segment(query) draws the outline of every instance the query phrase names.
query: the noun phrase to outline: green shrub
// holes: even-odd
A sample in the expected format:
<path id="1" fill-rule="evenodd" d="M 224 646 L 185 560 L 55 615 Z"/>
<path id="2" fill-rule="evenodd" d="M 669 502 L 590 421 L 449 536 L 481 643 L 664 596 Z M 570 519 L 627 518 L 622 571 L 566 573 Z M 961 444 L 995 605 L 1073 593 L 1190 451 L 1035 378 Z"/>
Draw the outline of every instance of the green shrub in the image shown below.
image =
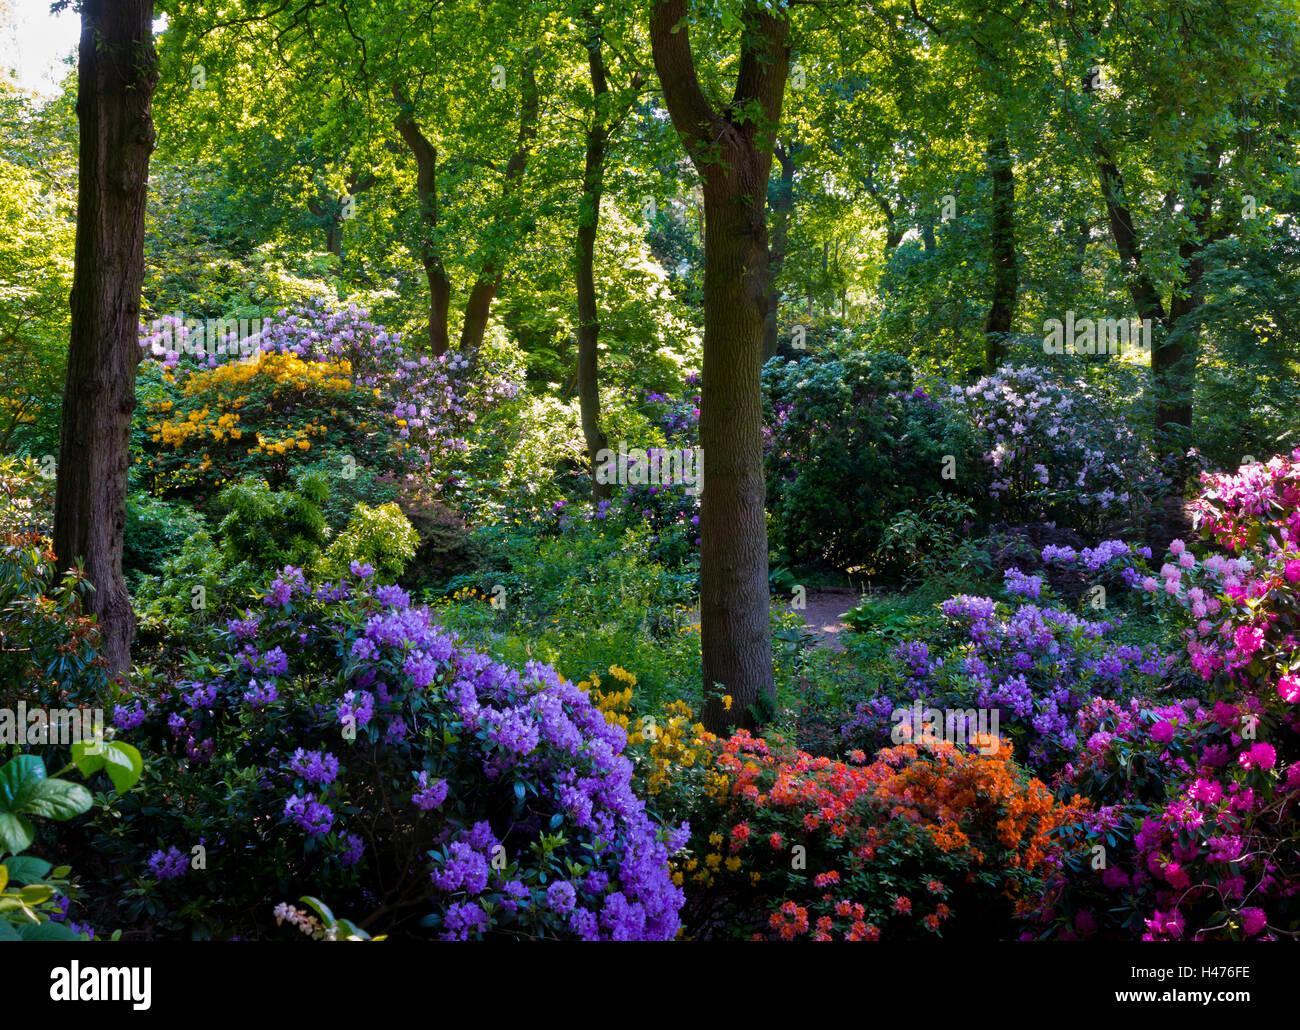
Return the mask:
<path id="1" fill-rule="evenodd" d="M 767 420 L 772 432 L 766 462 L 769 509 L 775 514 L 775 544 L 789 561 L 801 564 L 823 562 L 842 568 L 871 564 L 885 527 L 896 514 L 960 482 L 944 478 L 945 458 L 952 455 L 958 469 L 973 468 L 974 450 L 965 422 L 947 406 L 914 387 L 911 370 L 902 358 L 858 350 L 841 355 L 826 354 L 793 361 L 771 360 L 764 368 Z"/>
<path id="2" fill-rule="evenodd" d="M 406 565 L 415 554 L 419 541 L 419 536 L 396 503 L 390 503 L 375 508 L 360 502 L 356 505 L 346 528 L 329 546 L 316 568 L 317 573 L 327 579 L 343 578 L 353 562 L 371 565 L 379 583 L 394 583 L 402 574 Z"/>
<path id="3" fill-rule="evenodd" d="M 145 494 L 133 493 L 127 497 L 125 532 L 123 548 L 123 569 L 129 583 L 135 583 L 142 574 L 156 575 L 161 572 L 163 561 L 179 553 L 186 541 L 206 528 L 203 516 L 186 503 L 165 501 Z"/>

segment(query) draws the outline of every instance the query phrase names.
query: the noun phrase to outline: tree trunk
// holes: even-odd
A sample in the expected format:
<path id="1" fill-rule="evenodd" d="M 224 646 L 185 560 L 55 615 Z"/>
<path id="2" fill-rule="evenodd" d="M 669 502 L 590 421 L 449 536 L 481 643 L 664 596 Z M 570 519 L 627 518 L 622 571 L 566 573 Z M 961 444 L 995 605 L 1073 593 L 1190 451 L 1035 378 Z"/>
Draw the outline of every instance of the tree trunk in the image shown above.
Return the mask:
<path id="1" fill-rule="evenodd" d="M 770 629 L 760 371 L 769 270 L 765 210 L 772 155 L 755 141 L 760 132 L 770 140 L 778 126 L 789 62 L 788 23 L 754 1 L 743 6 L 740 62 L 732 107 L 716 113 L 699 86 L 690 44 L 687 0 L 663 0 L 651 7 L 650 30 L 654 59 L 672 121 L 703 181 L 705 212 L 704 332 L 700 427 L 704 466 L 701 520 L 701 621 L 704 703 L 701 721 L 713 732 L 723 732 L 730 726 L 752 727 L 775 703 Z"/>
<path id="2" fill-rule="evenodd" d="M 769 260 L 769 276 L 766 294 L 767 307 L 765 316 L 762 355 L 764 362 L 776 355 L 778 348 L 778 320 L 780 295 L 780 277 L 788 247 L 789 222 L 793 206 L 793 177 L 798 144 L 793 144 L 787 149 L 777 144 L 775 154 L 781 168 L 781 174 L 769 196 L 769 205 L 773 223 Z"/>
<path id="3" fill-rule="evenodd" d="M 155 140 L 150 104 L 159 74 L 152 39 L 153 0 L 83 0 L 78 73 L 79 175 L 74 277 L 70 300 L 71 328 L 56 486 L 54 546 L 61 569 L 81 561 L 94 590 L 86 601 L 99 623 L 104 655 L 112 672 L 127 673 L 135 621 L 121 567 L 131 420 L 136 405 L 134 382 L 139 359 L 139 314 L 144 271 L 144 232 L 149 160 Z"/>
<path id="4" fill-rule="evenodd" d="M 598 307 L 594 277 L 595 243 L 599 225 L 607 134 L 606 113 L 608 90 L 598 24 L 593 24 L 586 46 L 594 100 L 592 122 L 586 134 L 584 173 L 575 248 L 575 281 L 578 314 L 577 333 L 578 340 L 577 385 L 582 427 L 588 451 L 593 505 L 611 496 L 609 484 L 598 482 L 596 474 L 598 453 L 607 447 L 607 439 L 600 425 L 600 401 L 598 375 Z"/>
<path id="5" fill-rule="evenodd" d="M 937 245 L 933 215 L 929 213 L 922 222 L 921 229 L 921 235 L 923 246 L 923 252 L 928 255 L 932 255 L 937 249 Z"/>
<path id="6" fill-rule="evenodd" d="M 1016 252 L 1014 212 L 1014 168 L 1005 129 L 992 138 L 987 151 L 987 161 L 992 183 L 991 261 L 994 279 L 993 294 L 985 325 L 985 368 L 990 373 L 996 370 L 1005 355 L 1006 338 L 1012 329 L 1018 293 L 1018 270 Z"/>
<path id="7" fill-rule="evenodd" d="M 504 276 L 504 246 L 497 240 L 492 246 L 471 290 L 466 306 L 460 342 L 461 353 L 473 358 L 481 346 L 490 317 L 492 303 L 500 289 Z M 518 189 L 527 166 L 531 146 L 536 141 L 540 102 L 535 72 L 537 56 L 534 51 L 525 56 L 521 73 L 521 105 L 517 148 L 507 164 L 501 200 L 507 208 Z M 499 219 L 499 229 L 504 227 Z"/>
<path id="8" fill-rule="evenodd" d="M 435 242 L 439 216 L 437 185 L 437 152 L 414 118 L 413 106 L 401 85 L 394 84 L 392 91 L 400 110 L 394 124 L 416 161 L 417 171 L 416 183 L 421 225 L 421 236 L 418 249 L 430 292 L 428 332 L 430 350 L 436 358 L 448 350 L 449 342 L 448 323 L 451 292 L 451 284 Z"/>
<path id="9" fill-rule="evenodd" d="M 1220 150 L 1212 145 L 1208 150 L 1205 165 L 1190 177 L 1190 206 L 1195 234 L 1180 244 L 1179 251 L 1183 272 L 1171 296 L 1168 315 L 1168 332 L 1161 346 L 1153 347 L 1152 367 L 1160 392 L 1157 408 L 1157 429 L 1163 431 L 1168 451 L 1180 459 L 1180 482 L 1185 481 L 1191 465 L 1186 459 L 1192 424 L 1199 337 L 1197 315 L 1204 303 L 1203 282 L 1205 271 L 1205 253 L 1212 207 L 1212 193 Z"/>

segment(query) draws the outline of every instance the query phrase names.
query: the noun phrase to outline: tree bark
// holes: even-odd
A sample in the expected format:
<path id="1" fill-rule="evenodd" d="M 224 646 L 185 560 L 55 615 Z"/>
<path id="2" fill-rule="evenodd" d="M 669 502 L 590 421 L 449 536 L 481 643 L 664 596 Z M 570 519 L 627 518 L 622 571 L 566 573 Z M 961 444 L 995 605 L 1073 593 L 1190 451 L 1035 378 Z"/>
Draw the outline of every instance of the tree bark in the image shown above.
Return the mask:
<path id="1" fill-rule="evenodd" d="M 793 177 L 799 145 L 794 143 L 787 148 L 777 144 L 774 153 L 782 172 L 768 198 L 773 223 L 769 260 L 769 272 L 766 296 L 767 309 L 765 317 L 762 354 L 764 362 L 776 355 L 778 348 L 778 317 L 781 292 L 780 278 L 788 248 L 789 225 L 793 206 Z"/>
<path id="2" fill-rule="evenodd" d="M 1018 293 L 1018 268 L 1016 250 L 1014 212 L 1014 167 L 1006 134 L 1004 129 L 991 140 L 987 152 L 987 161 L 992 183 L 992 210 L 991 261 L 994 279 L 992 300 L 985 324 L 985 369 L 994 372 L 1005 356 L 1006 340 L 1012 329 Z"/>
<path id="3" fill-rule="evenodd" d="M 94 589 L 86 603 L 99 622 L 104 657 L 113 673 L 128 672 L 135 620 L 121 567 L 131 422 L 136 403 L 134 381 L 139 359 L 139 319 L 144 270 L 144 232 L 149 160 L 155 141 L 150 102 L 159 76 L 152 38 L 153 0 L 83 0 L 78 72 L 78 202 L 73 285 L 70 298 L 71 328 L 56 486 L 54 544 L 60 568 L 70 568 L 80 561 Z"/>
<path id="4" fill-rule="evenodd" d="M 928 214 L 922 219 L 921 230 L 921 235 L 923 246 L 923 252 L 928 255 L 932 255 L 937 249 L 937 243 L 935 233 L 935 226 L 932 214 Z"/>
<path id="5" fill-rule="evenodd" d="M 467 301 L 460 342 L 460 352 L 472 358 L 481 346 L 490 316 L 492 303 L 500 289 L 504 274 L 504 244 L 496 239 L 489 248 L 488 256 L 480 269 Z M 516 151 L 507 164 L 501 199 L 507 209 L 517 192 L 528 163 L 531 147 L 536 141 L 540 102 L 535 73 L 537 54 L 531 51 L 524 59 L 521 75 L 521 108 Z M 498 219 L 498 229 L 504 228 L 507 219 Z"/>
<path id="6" fill-rule="evenodd" d="M 326 250 L 342 262 L 343 257 L 342 244 L 345 201 L 350 197 L 355 198 L 356 194 L 369 190 L 375 183 L 375 177 L 371 174 L 361 177 L 354 171 L 347 180 L 348 193 L 338 197 L 327 195 L 318 201 L 313 201 L 308 204 L 309 211 L 323 222 L 326 232 Z"/>
<path id="7" fill-rule="evenodd" d="M 416 161 L 417 169 L 416 183 L 421 223 L 421 236 L 418 250 L 430 292 L 428 331 L 430 349 L 435 357 L 444 354 L 449 348 L 448 324 L 451 293 L 451 284 L 435 241 L 439 217 L 437 182 L 437 152 L 414 118 L 413 106 L 401 85 L 393 84 L 393 95 L 399 106 L 399 112 L 394 124 Z"/>
<path id="8" fill-rule="evenodd" d="M 705 212 L 704 332 L 700 430 L 705 469 L 701 516 L 701 621 L 704 703 L 701 721 L 713 732 L 725 732 L 729 726 L 753 727 L 762 711 L 774 708 L 775 692 L 771 651 L 760 376 L 769 266 L 765 211 L 774 135 L 779 122 L 789 62 L 788 23 L 754 1 L 743 7 L 740 62 L 732 104 L 722 112 L 715 111 L 699 85 L 690 43 L 687 0 L 662 0 L 651 7 L 650 34 L 655 65 L 673 124 L 703 181 Z"/>
<path id="9" fill-rule="evenodd" d="M 598 372 L 599 315 L 594 276 L 595 248 L 603 189 L 603 172 L 608 130 L 605 119 L 609 92 L 603 57 L 599 25 L 588 10 L 590 30 L 586 45 L 594 101 L 592 121 L 586 133 L 583 184 L 575 246 L 575 282 L 578 316 L 576 331 L 578 339 L 577 384 L 582 427 L 588 451 L 593 505 L 611 496 L 609 484 L 599 482 L 596 474 L 598 453 L 607 447 L 607 438 L 600 425 L 600 402 Z"/>
<path id="10" fill-rule="evenodd" d="M 905 231 L 898 216 L 897 210 L 876 184 L 873 171 L 868 174 L 863 183 L 869 195 L 880 211 L 886 222 L 886 235 L 884 255 L 886 263 L 900 244 Z"/>

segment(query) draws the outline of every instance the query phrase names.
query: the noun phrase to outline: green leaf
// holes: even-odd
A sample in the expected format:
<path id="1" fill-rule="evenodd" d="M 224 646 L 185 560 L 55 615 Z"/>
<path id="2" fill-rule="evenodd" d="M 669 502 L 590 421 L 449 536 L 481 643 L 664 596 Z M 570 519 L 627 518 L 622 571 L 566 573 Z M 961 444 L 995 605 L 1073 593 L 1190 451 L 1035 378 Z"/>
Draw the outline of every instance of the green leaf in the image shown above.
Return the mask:
<path id="1" fill-rule="evenodd" d="M 47 884 L 32 884 L 23 887 L 19 892 L 20 899 L 27 905 L 38 905 L 51 899 L 55 893 L 54 887 Z"/>
<path id="2" fill-rule="evenodd" d="M 10 880 L 22 883 L 30 883 L 42 881 L 51 872 L 52 864 L 44 860 L 30 856 L 14 856 L 5 860 L 0 866 L 6 869 Z M 71 871 L 69 867 L 61 867 L 65 872 L 54 870 L 56 877 L 66 876 Z M 4 884 L 0 883 L 0 889 Z"/>
<path id="3" fill-rule="evenodd" d="M 7 812 L 0 812 L 0 848 L 15 855 L 19 854 L 31 844 L 35 836 L 32 824 L 24 816 Z"/>
<path id="4" fill-rule="evenodd" d="M 64 924 L 45 921 L 37 923 L 29 923 L 20 928 L 18 932 L 21 939 L 27 941 L 74 941 L 78 939 L 77 934 Z"/>
<path id="5" fill-rule="evenodd" d="M 336 922 L 332 912 L 325 903 L 314 897 L 310 896 L 302 896 L 299 900 L 313 909 L 321 919 L 326 926 L 331 926 Z"/>
<path id="6" fill-rule="evenodd" d="M 40 780 L 23 801 L 19 810 L 59 821 L 63 821 L 89 810 L 93 803 L 93 797 L 85 787 L 66 781 L 52 778 Z"/>
<path id="7" fill-rule="evenodd" d="M 106 741 L 101 738 L 90 741 L 77 741 L 71 747 L 72 759 L 84 776 L 88 777 L 101 769 L 105 769 L 119 794 L 124 793 L 137 783 L 142 773 L 143 764 L 139 751 L 132 745 L 117 741 Z"/>
<path id="8" fill-rule="evenodd" d="M 22 801 L 34 788 L 35 784 L 45 779 L 46 773 L 43 761 L 38 757 L 30 755 L 19 755 L 0 768 L 0 813 L 23 811 Z"/>

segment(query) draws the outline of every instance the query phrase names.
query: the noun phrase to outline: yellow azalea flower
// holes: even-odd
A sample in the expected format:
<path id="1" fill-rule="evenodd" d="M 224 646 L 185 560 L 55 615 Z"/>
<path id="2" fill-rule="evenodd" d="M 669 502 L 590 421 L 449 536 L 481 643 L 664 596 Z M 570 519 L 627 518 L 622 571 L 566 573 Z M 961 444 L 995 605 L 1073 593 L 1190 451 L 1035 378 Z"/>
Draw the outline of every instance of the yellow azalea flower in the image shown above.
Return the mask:
<path id="1" fill-rule="evenodd" d="M 733 703 L 733 699 L 731 695 L 723 695 L 722 702 L 725 711 L 730 711 Z"/>
<path id="2" fill-rule="evenodd" d="M 724 862 L 726 869 L 730 872 L 735 872 L 739 870 L 741 865 L 741 859 L 737 856 L 731 856 Z"/>

